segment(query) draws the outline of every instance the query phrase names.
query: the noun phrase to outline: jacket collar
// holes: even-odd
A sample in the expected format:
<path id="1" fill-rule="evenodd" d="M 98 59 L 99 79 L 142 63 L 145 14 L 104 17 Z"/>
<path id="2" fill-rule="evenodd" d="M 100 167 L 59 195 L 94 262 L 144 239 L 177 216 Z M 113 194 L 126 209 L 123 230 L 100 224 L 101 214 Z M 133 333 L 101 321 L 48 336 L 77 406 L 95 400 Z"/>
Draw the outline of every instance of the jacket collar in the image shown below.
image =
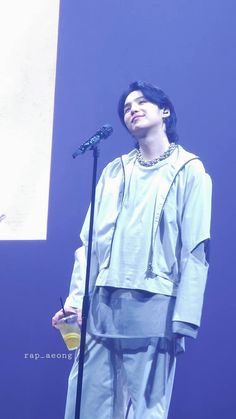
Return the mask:
<path id="1" fill-rule="evenodd" d="M 124 164 L 126 164 L 132 161 L 134 162 L 136 158 L 137 154 L 136 153 L 136 149 L 133 149 L 132 151 L 127 154 L 125 154 L 121 156 L 121 160 L 122 160 Z"/>

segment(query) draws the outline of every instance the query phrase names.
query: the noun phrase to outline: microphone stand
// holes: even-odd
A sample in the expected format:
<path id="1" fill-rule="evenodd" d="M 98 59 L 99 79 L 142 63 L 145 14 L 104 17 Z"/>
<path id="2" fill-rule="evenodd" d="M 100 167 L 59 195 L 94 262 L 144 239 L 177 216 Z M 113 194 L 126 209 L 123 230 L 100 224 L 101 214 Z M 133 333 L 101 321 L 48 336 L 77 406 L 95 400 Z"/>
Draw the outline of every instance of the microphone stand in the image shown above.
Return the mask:
<path id="1" fill-rule="evenodd" d="M 97 168 L 97 164 L 99 153 L 97 146 L 92 149 L 93 151 L 93 163 L 92 186 L 91 199 L 90 214 L 89 237 L 88 241 L 87 262 L 86 271 L 85 290 L 83 299 L 82 312 L 81 338 L 79 352 L 78 374 L 77 385 L 76 401 L 75 412 L 75 419 L 80 419 L 81 400 L 82 390 L 83 371 L 84 365 L 84 358 L 86 338 L 86 328 L 90 302 L 89 301 L 89 281 L 91 261 L 92 243 L 93 234 L 94 214 L 95 200 L 96 184 Z"/>

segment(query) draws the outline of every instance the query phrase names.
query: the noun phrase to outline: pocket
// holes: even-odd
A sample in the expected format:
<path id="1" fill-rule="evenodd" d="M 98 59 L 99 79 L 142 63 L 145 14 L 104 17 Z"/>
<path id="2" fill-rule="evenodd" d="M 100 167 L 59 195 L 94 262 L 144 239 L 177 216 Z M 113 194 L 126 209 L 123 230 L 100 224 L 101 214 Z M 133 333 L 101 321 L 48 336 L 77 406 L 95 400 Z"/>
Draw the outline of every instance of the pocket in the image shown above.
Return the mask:
<path id="1" fill-rule="evenodd" d="M 157 272 L 154 272 L 156 276 L 161 278 L 172 283 L 177 284 L 178 284 L 178 283 L 177 279 L 174 278 L 170 276 L 168 276 L 165 274 L 159 272 L 155 273 Z"/>
<path id="2" fill-rule="evenodd" d="M 155 259 L 161 261 L 160 265 L 158 262 L 153 262 L 153 274 L 167 281 L 169 281 L 174 284 L 178 284 L 180 275 L 179 274 L 177 261 L 175 259 L 172 263 L 168 264 L 168 262 L 163 257 L 158 259 L 158 257 Z"/>

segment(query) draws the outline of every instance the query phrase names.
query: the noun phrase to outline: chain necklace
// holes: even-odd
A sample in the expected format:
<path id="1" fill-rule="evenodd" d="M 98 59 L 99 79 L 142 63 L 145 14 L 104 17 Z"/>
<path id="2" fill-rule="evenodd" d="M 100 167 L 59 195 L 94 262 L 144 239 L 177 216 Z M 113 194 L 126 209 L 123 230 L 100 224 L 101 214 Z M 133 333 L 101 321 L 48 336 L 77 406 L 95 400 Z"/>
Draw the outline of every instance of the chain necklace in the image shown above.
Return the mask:
<path id="1" fill-rule="evenodd" d="M 167 158 L 172 154 L 175 149 L 176 149 L 177 145 L 177 144 L 173 142 L 171 143 L 170 143 L 169 147 L 163 154 L 158 157 L 151 160 L 145 160 L 142 155 L 140 149 L 137 150 L 137 159 L 140 165 L 148 167 L 150 167 Z"/>

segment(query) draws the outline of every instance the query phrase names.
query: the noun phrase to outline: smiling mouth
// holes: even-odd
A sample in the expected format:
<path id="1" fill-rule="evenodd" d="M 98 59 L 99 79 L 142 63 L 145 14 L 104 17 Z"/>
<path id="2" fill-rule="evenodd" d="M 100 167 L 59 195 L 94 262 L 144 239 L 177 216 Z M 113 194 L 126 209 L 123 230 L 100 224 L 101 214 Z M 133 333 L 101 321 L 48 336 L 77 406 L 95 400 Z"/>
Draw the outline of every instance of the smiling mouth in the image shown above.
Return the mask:
<path id="1" fill-rule="evenodd" d="M 139 120 L 138 119 L 143 117 L 143 115 L 137 115 L 133 117 L 131 121 L 133 123 L 137 121 L 135 120 Z"/>

